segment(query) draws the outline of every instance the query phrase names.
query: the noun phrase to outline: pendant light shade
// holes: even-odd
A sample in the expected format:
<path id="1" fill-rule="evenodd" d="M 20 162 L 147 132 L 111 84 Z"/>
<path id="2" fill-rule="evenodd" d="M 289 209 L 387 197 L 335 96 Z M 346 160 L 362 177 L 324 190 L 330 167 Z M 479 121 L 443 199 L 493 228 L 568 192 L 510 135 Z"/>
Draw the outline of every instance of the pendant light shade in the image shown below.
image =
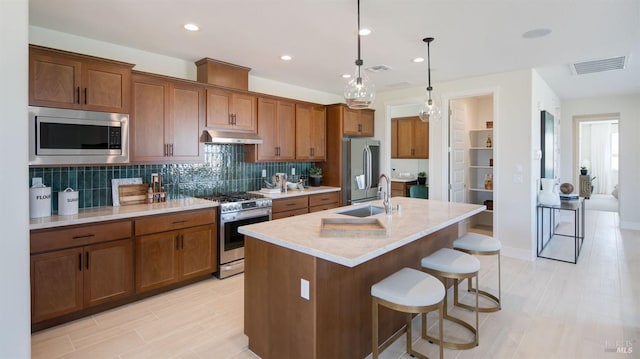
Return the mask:
<path id="1" fill-rule="evenodd" d="M 430 43 L 435 39 L 432 37 L 423 38 L 423 42 L 427 43 L 428 54 L 427 59 L 428 65 L 428 69 L 427 73 L 428 79 L 427 95 L 425 100 L 421 107 L 419 114 L 420 120 L 424 122 L 434 121 L 438 121 L 441 116 L 441 111 L 439 107 L 433 100 L 431 93 L 433 89 L 431 85 L 430 68 Z"/>
<path id="2" fill-rule="evenodd" d="M 360 18 L 360 0 L 357 0 L 357 24 L 358 28 L 357 35 L 357 58 L 355 62 L 356 67 L 354 75 L 345 88 L 344 93 L 345 102 L 350 109 L 363 109 L 371 106 L 375 98 L 375 86 L 369 79 L 364 69 L 362 69 L 363 61 L 361 58 L 361 51 Z"/>

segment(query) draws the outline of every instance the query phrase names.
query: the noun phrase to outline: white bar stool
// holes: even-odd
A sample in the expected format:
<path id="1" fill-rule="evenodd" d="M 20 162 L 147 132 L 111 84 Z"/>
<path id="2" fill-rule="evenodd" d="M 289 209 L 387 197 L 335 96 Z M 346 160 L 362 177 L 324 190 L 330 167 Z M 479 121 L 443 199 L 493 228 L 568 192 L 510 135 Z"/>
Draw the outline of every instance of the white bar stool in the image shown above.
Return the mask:
<path id="1" fill-rule="evenodd" d="M 377 359 L 378 355 L 406 331 L 406 352 L 411 355 L 423 359 L 428 359 L 426 356 L 412 349 L 411 328 L 412 313 L 421 313 L 423 317 L 423 323 L 426 323 L 426 313 L 432 311 L 439 310 L 440 341 L 442 341 L 444 300 L 446 292 L 442 283 L 436 278 L 428 274 L 412 268 L 403 268 L 375 284 L 371 287 L 372 305 L 372 350 L 373 358 Z M 378 304 L 394 310 L 407 313 L 407 323 L 404 329 L 395 334 L 378 347 Z M 443 348 L 440 344 L 440 358 L 443 359 Z"/>
<path id="2" fill-rule="evenodd" d="M 495 312 L 501 310 L 501 279 L 500 256 L 501 242 L 495 238 L 485 235 L 470 232 L 461 237 L 453 242 L 453 248 L 468 254 L 477 255 L 497 255 L 498 263 L 498 297 L 486 291 L 473 288 L 470 280 L 468 283 L 468 291 L 471 292 L 478 290 L 478 294 L 493 301 L 496 305 L 489 307 L 479 307 L 477 311 L 484 312 Z M 471 310 L 475 309 L 471 306 L 463 303 L 459 303 L 456 299 L 454 305 Z M 457 293 L 457 286 L 455 289 Z"/>
<path id="3" fill-rule="evenodd" d="M 476 287 L 478 284 L 478 272 L 480 267 L 480 263 L 478 259 L 472 256 L 462 252 L 448 248 L 442 248 L 421 260 L 422 270 L 439 278 L 443 281 L 448 278 L 454 280 L 454 287 L 457 287 L 459 280 L 467 279 L 471 281 L 475 276 L 476 280 Z M 444 347 L 452 349 L 467 349 L 475 347 L 479 344 L 479 337 L 478 328 L 479 318 L 477 309 L 478 307 L 478 294 L 476 291 L 475 322 L 475 327 L 464 321 L 448 314 L 447 309 L 447 295 L 445 290 L 445 295 L 443 309 L 443 318 L 459 325 L 469 330 L 474 336 L 473 340 L 465 343 L 456 343 L 435 338 L 427 335 L 427 328 L 426 317 L 423 316 L 422 331 L 422 337 L 434 343 L 441 343 Z M 457 301 L 457 291 L 454 289 L 454 301 Z M 442 337 L 442 328 L 439 335 Z"/>

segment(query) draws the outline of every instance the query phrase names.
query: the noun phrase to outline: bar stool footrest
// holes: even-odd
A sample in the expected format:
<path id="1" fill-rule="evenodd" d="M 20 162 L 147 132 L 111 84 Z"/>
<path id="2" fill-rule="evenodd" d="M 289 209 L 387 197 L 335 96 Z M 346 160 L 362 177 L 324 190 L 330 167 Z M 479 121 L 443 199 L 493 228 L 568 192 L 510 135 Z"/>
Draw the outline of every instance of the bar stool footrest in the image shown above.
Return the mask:
<path id="1" fill-rule="evenodd" d="M 474 347 L 478 346 L 477 334 L 477 330 L 472 326 L 466 322 L 458 318 L 454 317 L 450 315 L 445 315 L 442 319 L 448 320 L 461 326 L 469 330 L 473 335 L 473 340 L 469 342 L 463 343 L 456 343 L 447 341 L 443 339 L 442 346 L 449 349 L 455 349 L 457 350 L 474 348 Z M 431 343 L 440 345 L 440 340 L 427 334 L 426 333 L 426 326 L 423 326 L 423 331 L 421 337 Z"/>

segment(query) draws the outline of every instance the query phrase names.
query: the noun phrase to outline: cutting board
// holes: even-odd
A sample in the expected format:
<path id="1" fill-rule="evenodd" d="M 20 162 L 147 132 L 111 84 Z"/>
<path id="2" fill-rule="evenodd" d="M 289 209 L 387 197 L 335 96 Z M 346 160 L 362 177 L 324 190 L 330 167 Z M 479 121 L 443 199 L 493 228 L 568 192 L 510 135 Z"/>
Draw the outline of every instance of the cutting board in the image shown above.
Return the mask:
<path id="1" fill-rule="evenodd" d="M 129 185 L 121 185 L 118 187 L 119 195 L 119 199 L 120 205 L 125 205 L 142 204 L 147 203 L 148 195 L 148 188 L 149 188 L 147 184 L 131 184 Z"/>

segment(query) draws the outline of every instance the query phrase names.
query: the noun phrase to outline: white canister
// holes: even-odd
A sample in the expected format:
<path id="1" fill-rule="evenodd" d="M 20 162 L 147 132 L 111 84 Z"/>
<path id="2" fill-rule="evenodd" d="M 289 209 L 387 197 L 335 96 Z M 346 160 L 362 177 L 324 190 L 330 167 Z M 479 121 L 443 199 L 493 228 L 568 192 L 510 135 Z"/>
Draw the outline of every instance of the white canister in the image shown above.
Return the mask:
<path id="1" fill-rule="evenodd" d="M 29 204 L 30 206 L 30 217 L 35 218 L 46 217 L 51 216 L 51 187 L 46 187 L 41 184 L 41 178 L 33 178 L 33 187 L 30 188 Z"/>
<path id="2" fill-rule="evenodd" d="M 58 215 L 74 215 L 78 213 L 78 208 L 79 192 L 75 191 L 71 188 L 68 188 L 63 191 L 58 192 Z"/>

